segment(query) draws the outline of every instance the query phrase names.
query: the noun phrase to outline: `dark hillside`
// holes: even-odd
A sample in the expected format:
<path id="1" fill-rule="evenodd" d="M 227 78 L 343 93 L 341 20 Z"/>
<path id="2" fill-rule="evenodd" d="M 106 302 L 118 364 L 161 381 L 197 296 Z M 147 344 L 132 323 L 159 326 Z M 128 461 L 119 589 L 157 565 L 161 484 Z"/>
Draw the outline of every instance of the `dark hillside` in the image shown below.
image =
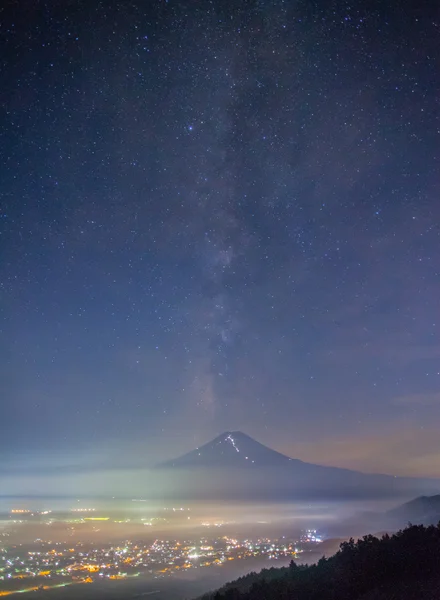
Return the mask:
<path id="1" fill-rule="evenodd" d="M 391 536 L 385 535 L 380 539 L 371 535 L 366 536 L 356 542 L 352 539 L 341 544 L 340 549 L 335 555 L 327 559 L 323 557 L 316 565 L 306 566 L 298 566 L 292 561 L 291 566 L 285 568 L 264 570 L 259 574 L 252 574 L 229 584 L 218 591 L 204 596 L 203 600 L 407 600 L 416 598 L 426 600 L 440 599 L 440 524 L 437 526 L 412 526 Z"/>

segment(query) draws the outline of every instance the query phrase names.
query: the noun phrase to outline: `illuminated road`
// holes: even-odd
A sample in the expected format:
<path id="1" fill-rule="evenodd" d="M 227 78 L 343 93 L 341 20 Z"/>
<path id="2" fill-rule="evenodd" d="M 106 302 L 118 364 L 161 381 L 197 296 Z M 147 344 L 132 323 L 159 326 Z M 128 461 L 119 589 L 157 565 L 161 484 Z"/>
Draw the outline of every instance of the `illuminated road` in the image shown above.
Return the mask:
<path id="1" fill-rule="evenodd" d="M 72 585 L 77 585 L 85 582 L 64 582 L 66 583 L 57 584 L 49 586 L 50 585 L 45 585 L 42 587 L 36 586 L 24 588 L 18 590 L 14 590 L 0 591 L 0 597 L 9 596 L 15 594 L 20 594 L 24 593 L 33 592 L 44 591 L 59 588 L 61 588 Z"/>

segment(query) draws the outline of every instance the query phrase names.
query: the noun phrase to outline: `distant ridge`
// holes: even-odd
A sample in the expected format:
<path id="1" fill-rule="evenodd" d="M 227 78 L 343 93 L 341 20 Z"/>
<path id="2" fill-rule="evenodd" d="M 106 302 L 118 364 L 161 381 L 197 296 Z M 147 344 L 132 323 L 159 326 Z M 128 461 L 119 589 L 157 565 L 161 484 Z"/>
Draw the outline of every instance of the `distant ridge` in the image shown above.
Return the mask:
<path id="1" fill-rule="evenodd" d="M 421 524 L 428 525 L 440 523 L 440 493 L 439 495 L 429 496 L 421 496 L 387 512 L 386 516 L 396 521 L 401 525 L 407 524 L 409 522 L 416 524 Z"/>

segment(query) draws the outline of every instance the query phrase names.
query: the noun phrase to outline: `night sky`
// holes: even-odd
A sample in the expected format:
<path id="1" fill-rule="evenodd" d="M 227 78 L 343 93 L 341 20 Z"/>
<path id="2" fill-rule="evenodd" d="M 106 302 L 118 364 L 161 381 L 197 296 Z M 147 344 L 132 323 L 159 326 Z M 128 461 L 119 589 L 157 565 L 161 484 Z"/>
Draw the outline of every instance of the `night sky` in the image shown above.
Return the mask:
<path id="1" fill-rule="evenodd" d="M 0 133 L 0 345 L 0 453 L 3 463 L 36 466 L 155 462 L 187 451 L 225 430 L 241 430 L 276 449 L 305 460 L 372 471 L 440 476 L 440 207 L 439 16 L 435 3 L 285 0 L 117 1 L 5 2 L 0 17 L 1 112 Z"/>

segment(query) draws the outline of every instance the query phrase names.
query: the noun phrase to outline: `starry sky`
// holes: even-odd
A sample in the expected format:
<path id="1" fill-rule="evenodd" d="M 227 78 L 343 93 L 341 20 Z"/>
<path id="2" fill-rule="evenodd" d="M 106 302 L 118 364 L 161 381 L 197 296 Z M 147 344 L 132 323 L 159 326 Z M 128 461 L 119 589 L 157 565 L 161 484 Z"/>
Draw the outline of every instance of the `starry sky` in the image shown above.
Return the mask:
<path id="1" fill-rule="evenodd" d="M 30 466 L 163 460 L 187 451 L 225 430 L 241 430 L 288 455 L 319 463 L 400 474 L 440 476 L 440 286 L 438 45 L 440 20 L 434 3 L 367 1 L 252 0 L 56 1 L 4 2 L 0 17 L 1 114 L 0 133 L 0 353 L 0 454 L 9 464 Z"/>

